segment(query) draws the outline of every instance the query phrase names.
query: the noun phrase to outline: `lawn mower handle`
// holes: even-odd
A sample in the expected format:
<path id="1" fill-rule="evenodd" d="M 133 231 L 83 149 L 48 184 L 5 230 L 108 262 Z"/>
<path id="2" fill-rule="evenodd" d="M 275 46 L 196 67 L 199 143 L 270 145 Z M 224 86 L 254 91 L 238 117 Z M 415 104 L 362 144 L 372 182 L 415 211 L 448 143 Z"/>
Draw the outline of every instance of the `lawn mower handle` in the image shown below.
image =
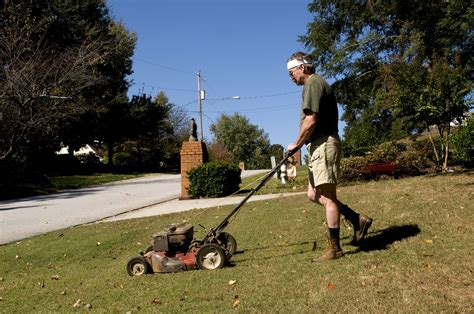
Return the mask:
<path id="1" fill-rule="evenodd" d="M 206 236 L 201 240 L 201 245 L 209 242 L 220 233 L 224 230 L 225 227 L 229 224 L 229 220 L 235 215 L 251 196 L 256 192 L 276 173 L 283 163 L 285 163 L 287 159 L 293 155 L 298 151 L 300 147 L 295 147 L 295 148 L 285 153 L 283 159 L 279 162 L 271 170 L 259 183 L 255 188 L 251 189 L 249 193 L 242 199 L 234 210 L 226 217 L 221 221 L 221 223 L 214 228 L 210 229 Z"/>

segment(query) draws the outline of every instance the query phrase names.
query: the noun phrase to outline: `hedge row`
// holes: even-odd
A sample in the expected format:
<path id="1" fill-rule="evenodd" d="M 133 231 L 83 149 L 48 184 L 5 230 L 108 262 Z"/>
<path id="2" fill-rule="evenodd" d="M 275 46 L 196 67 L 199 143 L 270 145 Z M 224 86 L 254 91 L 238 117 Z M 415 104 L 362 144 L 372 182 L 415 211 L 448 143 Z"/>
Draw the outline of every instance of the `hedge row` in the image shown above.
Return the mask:
<path id="1" fill-rule="evenodd" d="M 418 141 L 403 143 L 389 142 L 381 144 L 375 149 L 369 152 L 364 156 L 349 157 L 341 159 L 341 182 L 345 182 L 361 180 L 369 180 L 379 176 L 375 173 L 368 171 L 369 165 L 379 163 L 389 163 L 397 166 L 396 173 L 397 176 L 410 176 L 428 173 L 436 171 L 437 167 L 433 151 L 432 144 L 427 140 L 420 140 Z M 439 142 L 434 144 L 439 146 Z"/>

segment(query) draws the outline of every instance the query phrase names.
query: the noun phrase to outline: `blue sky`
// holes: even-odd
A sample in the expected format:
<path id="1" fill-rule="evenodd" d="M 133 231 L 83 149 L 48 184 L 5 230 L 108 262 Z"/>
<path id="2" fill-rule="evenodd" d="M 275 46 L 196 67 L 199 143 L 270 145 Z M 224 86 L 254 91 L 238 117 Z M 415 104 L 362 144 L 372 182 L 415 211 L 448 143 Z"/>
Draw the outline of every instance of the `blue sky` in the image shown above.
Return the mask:
<path id="1" fill-rule="evenodd" d="M 280 144 L 285 147 L 295 139 L 298 133 L 301 90 L 289 79 L 285 61 L 294 51 L 304 51 L 303 45 L 298 42 L 298 37 L 305 34 L 312 17 L 307 10 L 308 0 L 107 0 L 111 15 L 115 20 L 122 21 L 129 31 L 135 32 L 138 37 L 133 63 L 134 72 L 130 78 L 133 82 L 128 95 L 144 92 L 153 96 L 164 90 L 171 103 L 187 109 L 190 117 L 195 118 L 199 126 L 196 72 L 200 70 L 202 76 L 201 87 L 206 93 L 206 99 L 202 102 L 203 114 L 203 133 L 206 140 L 213 140 L 208 126 L 216 121 L 220 115 L 238 113 L 247 117 L 251 123 L 256 125 L 267 133 L 272 144 Z M 240 100 L 230 100 L 231 96 L 240 96 Z"/>

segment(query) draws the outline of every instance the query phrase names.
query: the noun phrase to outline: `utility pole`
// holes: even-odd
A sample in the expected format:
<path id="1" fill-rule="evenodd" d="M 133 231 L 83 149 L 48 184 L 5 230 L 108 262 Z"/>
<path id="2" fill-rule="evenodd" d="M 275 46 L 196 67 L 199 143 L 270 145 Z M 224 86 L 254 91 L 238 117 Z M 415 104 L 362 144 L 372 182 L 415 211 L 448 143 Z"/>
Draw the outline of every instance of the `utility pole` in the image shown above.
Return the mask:
<path id="1" fill-rule="evenodd" d="M 203 142 L 203 134 L 202 115 L 202 94 L 200 84 L 201 77 L 200 70 L 198 70 L 197 74 L 196 72 L 197 77 L 197 81 L 198 97 L 199 110 L 200 118 L 200 141 Z"/>

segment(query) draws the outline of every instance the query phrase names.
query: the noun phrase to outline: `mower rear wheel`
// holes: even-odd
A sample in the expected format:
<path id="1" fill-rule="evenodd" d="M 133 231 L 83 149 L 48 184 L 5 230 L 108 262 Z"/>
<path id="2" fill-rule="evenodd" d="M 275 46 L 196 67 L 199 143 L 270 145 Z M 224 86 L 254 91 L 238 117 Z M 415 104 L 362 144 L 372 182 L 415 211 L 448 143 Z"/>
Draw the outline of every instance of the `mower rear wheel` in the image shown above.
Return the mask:
<path id="1" fill-rule="evenodd" d="M 236 251 L 237 247 L 237 243 L 235 239 L 231 234 L 226 232 L 222 232 L 216 238 L 219 245 L 224 249 L 226 255 L 226 259 L 228 262 Z"/>
<path id="2" fill-rule="evenodd" d="M 147 262 L 144 257 L 140 256 L 130 259 L 127 265 L 127 271 L 130 276 L 141 276 L 147 274 L 149 269 L 149 266 Z"/>
<path id="3" fill-rule="evenodd" d="M 224 250 L 218 245 L 213 243 L 209 243 L 202 246 L 197 253 L 196 258 L 196 262 L 199 268 L 209 270 L 218 269 L 223 267 L 226 260 Z"/>

